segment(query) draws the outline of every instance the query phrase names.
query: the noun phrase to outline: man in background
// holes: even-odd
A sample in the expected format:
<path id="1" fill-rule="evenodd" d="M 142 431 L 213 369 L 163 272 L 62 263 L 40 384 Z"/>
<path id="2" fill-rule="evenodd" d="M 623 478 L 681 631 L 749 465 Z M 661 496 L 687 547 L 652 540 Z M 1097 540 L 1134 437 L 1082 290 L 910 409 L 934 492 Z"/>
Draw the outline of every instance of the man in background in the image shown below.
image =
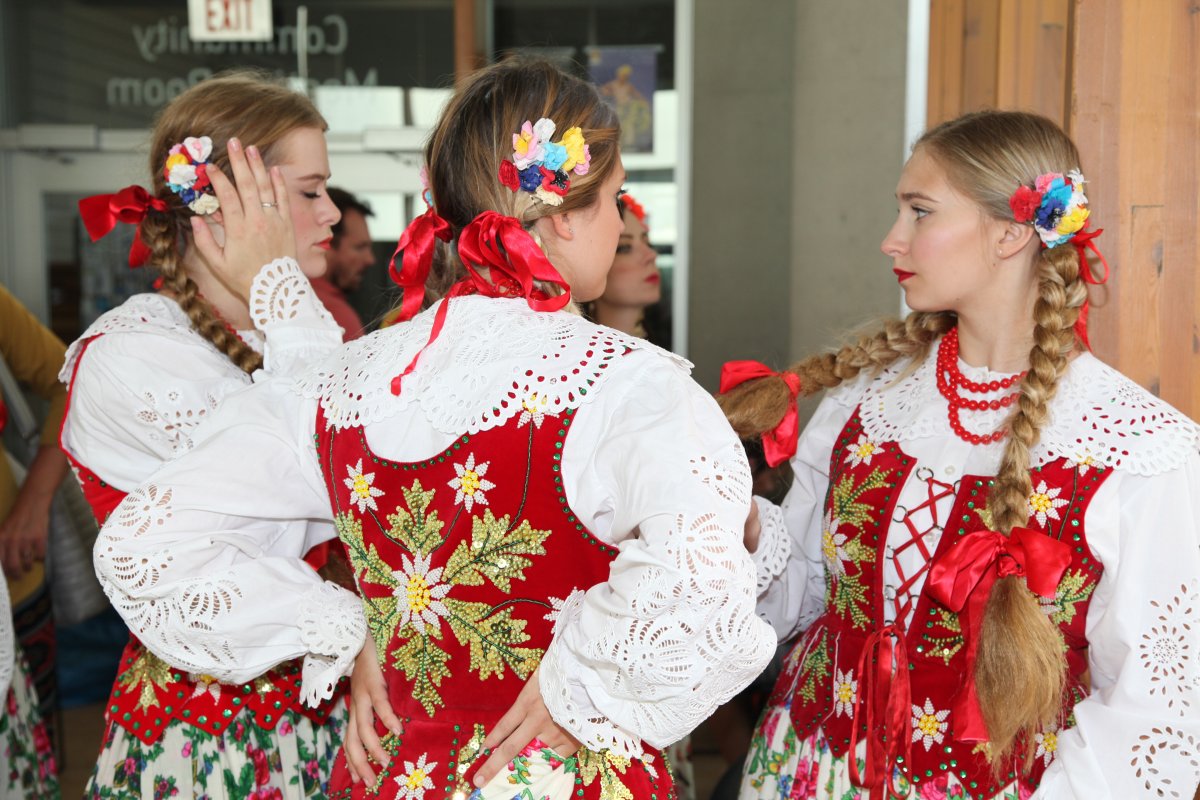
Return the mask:
<path id="1" fill-rule="evenodd" d="M 334 227 L 331 246 L 326 255 L 328 269 L 325 276 L 311 281 L 317 295 L 344 331 L 344 341 L 355 339 L 364 333 L 362 320 L 345 296 L 359 288 L 365 270 L 375 262 L 367 220 L 373 213 L 369 205 L 343 189 L 328 187 L 328 194 L 341 212 L 341 219 Z"/>

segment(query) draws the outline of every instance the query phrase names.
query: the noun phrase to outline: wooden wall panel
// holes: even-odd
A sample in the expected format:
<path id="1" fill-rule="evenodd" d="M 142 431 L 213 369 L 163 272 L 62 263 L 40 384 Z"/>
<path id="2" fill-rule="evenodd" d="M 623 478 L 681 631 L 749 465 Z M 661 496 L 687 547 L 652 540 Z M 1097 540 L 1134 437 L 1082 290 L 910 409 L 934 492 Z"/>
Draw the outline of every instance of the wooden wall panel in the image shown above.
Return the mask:
<path id="1" fill-rule="evenodd" d="M 1197 305 L 1200 296 L 1200 257 L 1195 240 L 1200 213 L 1200 103 L 1197 49 L 1200 21 L 1188 0 L 1077 0 L 1074 16 L 1073 104 L 1069 127 L 1079 147 L 1086 172 L 1094 177 L 1088 191 L 1094 218 L 1107 232 L 1097 241 L 1114 268 L 1110 287 L 1096 302 L 1092 318 L 1092 339 L 1097 355 L 1195 418 L 1200 416 L 1200 352 Z"/>
<path id="2" fill-rule="evenodd" d="M 1066 122 L 1070 0 L 931 0 L 929 77 L 927 119 L 930 126 L 973 110 L 999 107 L 1028 109 Z"/>

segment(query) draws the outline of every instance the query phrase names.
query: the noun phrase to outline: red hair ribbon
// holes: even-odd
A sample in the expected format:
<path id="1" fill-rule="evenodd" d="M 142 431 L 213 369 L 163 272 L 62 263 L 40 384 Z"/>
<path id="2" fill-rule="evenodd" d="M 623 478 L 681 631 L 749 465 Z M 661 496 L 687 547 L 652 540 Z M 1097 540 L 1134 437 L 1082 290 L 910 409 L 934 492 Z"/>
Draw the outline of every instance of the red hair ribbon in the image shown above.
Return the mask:
<path id="1" fill-rule="evenodd" d="M 391 392 L 400 395 L 402 379 L 413 371 L 421 354 L 439 335 L 444 325 L 450 300 L 455 297 L 473 294 L 499 298 L 525 298 L 530 308 L 536 311 L 559 311 L 571 301 L 570 287 L 521 223 L 516 219 L 490 210 L 480 214 L 461 231 L 458 238 L 458 253 L 468 272 L 467 277 L 452 286 L 436 313 L 429 338 L 403 371 L 392 380 Z M 537 286 L 536 282 L 548 283 L 559 287 L 563 293 L 553 296 Z M 488 268 L 488 275 L 484 277 L 478 270 L 482 267 Z"/>
<path id="2" fill-rule="evenodd" d="M 865 641 L 857 667 L 862 687 L 854 701 L 854 714 L 849 745 L 850 779 L 855 786 L 869 789 L 870 797 L 886 800 L 894 795 L 901 798 L 908 796 L 892 786 L 896 764 L 910 762 L 912 731 L 912 713 L 910 671 L 906 640 L 902 628 L 894 624 L 888 624 L 870 635 Z M 865 780 L 858 767 L 856 754 L 861 727 L 860 716 L 864 700 L 866 704 L 866 737 Z M 882 714 L 883 720 L 877 721 L 876 714 Z"/>
<path id="3" fill-rule="evenodd" d="M 424 297 L 425 286 L 431 266 L 435 247 L 435 238 L 448 243 L 452 237 L 452 231 L 448 222 L 438 215 L 434 208 L 430 207 L 426 212 L 413 220 L 403 232 L 389 264 L 389 274 L 394 282 L 402 288 L 403 294 L 401 306 L 396 321 L 407 321 L 418 313 Z M 396 262 L 397 256 L 401 256 L 401 269 L 397 271 Z"/>
<path id="4" fill-rule="evenodd" d="M 79 202 L 81 217 L 92 241 L 96 241 L 111 232 L 118 222 L 122 222 L 139 226 L 129 253 L 129 265 L 134 268 L 143 265 L 150 255 L 150 251 L 140 237 L 140 224 L 150 209 L 160 212 L 169 210 L 166 202 L 151 195 L 141 186 L 131 185 L 114 194 L 97 195 L 85 198 Z"/>
<path id="5" fill-rule="evenodd" d="M 989 741 L 974 682 L 974 668 L 978 645 L 978 628 L 982 621 L 984 608 L 996 579 L 1009 576 L 1024 577 L 1030 591 L 1044 598 L 1054 599 L 1059 582 L 1071 561 L 1071 553 L 1068 545 L 1041 532 L 1025 528 L 1014 528 L 1008 537 L 992 530 L 980 530 L 965 535 L 932 563 L 928 579 L 929 594 L 935 600 L 960 615 L 960 624 L 967 650 L 966 685 L 956 698 L 953 713 L 958 722 L 955 737 L 964 741 Z"/>
<path id="6" fill-rule="evenodd" d="M 1104 229 L 1088 230 L 1086 222 L 1084 228 L 1074 234 L 1070 242 L 1075 248 L 1078 254 L 1081 275 L 1086 283 L 1092 285 L 1103 285 L 1108 281 L 1110 274 L 1110 268 L 1105 258 L 1092 241 L 1102 233 Z M 1089 313 L 1089 302 L 1086 298 L 1075 324 L 1075 332 L 1078 339 L 1082 342 L 1086 349 L 1091 350 L 1087 329 Z M 1104 273 L 1102 278 L 1097 279 L 1092 272 L 1087 257 L 1087 250 L 1092 251 L 1104 266 Z"/>
<path id="7" fill-rule="evenodd" d="M 797 400 L 801 387 L 800 377 L 790 372 L 778 373 L 761 363 L 753 360 L 730 361 L 723 364 L 718 393 L 724 394 L 744 382 L 765 377 L 781 377 L 787 385 L 790 395 L 787 412 L 775 428 L 762 434 L 764 453 L 768 466 L 774 467 L 789 459 L 795 454 L 798 440 L 798 417 Z"/>

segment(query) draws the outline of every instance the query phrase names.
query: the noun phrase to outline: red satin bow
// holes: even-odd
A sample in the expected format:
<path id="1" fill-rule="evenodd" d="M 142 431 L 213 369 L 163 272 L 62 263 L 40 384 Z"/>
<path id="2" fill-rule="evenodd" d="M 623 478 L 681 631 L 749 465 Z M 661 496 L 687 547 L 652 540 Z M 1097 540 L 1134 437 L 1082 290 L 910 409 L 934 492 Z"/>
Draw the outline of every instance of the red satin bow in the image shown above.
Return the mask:
<path id="1" fill-rule="evenodd" d="M 1105 258 L 1092 241 L 1103 233 L 1103 229 L 1088 231 L 1086 222 L 1084 228 L 1074 234 L 1070 242 L 1076 249 L 1080 264 L 1080 272 L 1085 282 L 1091 285 L 1103 285 L 1109 280 L 1110 268 Z M 1091 350 L 1087 329 L 1090 306 L 1089 301 L 1085 299 L 1074 327 L 1076 335 L 1087 349 Z M 1087 250 L 1092 250 L 1104 267 L 1104 273 L 1102 278 L 1097 279 L 1092 273 L 1087 257 Z"/>
<path id="2" fill-rule="evenodd" d="M 790 395 L 787 412 L 775 428 L 764 433 L 762 437 L 764 455 L 769 466 L 774 467 L 795 455 L 798 439 L 798 415 L 797 400 L 801 387 L 800 377 L 790 372 L 778 373 L 761 363 L 753 360 L 729 361 L 723 365 L 720 378 L 719 391 L 722 395 L 745 381 L 766 377 L 779 376 L 786 382 Z"/>
<path id="3" fill-rule="evenodd" d="M 444 325 L 450 300 L 455 297 L 478 294 L 488 297 L 525 298 L 530 308 L 536 311 L 558 311 L 571 302 L 570 287 L 518 219 L 485 210 L 460 232 L 458 239 L 458 253 L 468 273 L 467 277 L 452 286 L 436 313 L 429 338 L 403 371 L 392 380 L 391 392 L 400 395 L 402 379 L 413 371 L 421 354 L 439 335 Z M 536 285 L 538 281 L 558 286 L 562 294 L 551 295 Z M 488 276 L 480 273 L 481 267 L 488 267 Z M 426 215 L 438 215 L 431 209 Z M 431 244 L 432 238 L 426 235 Z"/>
<path id="4" fill-rule="evenodd" d="M 871 634 L 863 645 L 857 668 L 862 689 L 855 698 L 849 753 L 851 783 L 858 787 L 870 789 L 870 797 L 886 800 L 894 795 L 901 798 L 908 796 L 893 786 L 896 764 L 910 762 L 912 734 L 912 710 L 909 659 L 903 629 L 894 624 L 889 624 Z M 856 756 L 861 724 L 860 715 L 864 701 L 866 705 L 866 737 L 865 780 L 859 770 Z M 875 717 L 881 712 L 883 717 L 882 726 Z"/>
<path id="5" fill-rule="evenodd" d="M 956 728 L 956 738 L 965 741 L 989 741 L 974 682 L 974 668 L 978 645 L 977 633 L 992 586 L 1000 577 L 1015 576 L 1024 577 L 1029 589 L 1037 595 L 1050 599 L 1054 598 L 1059 583 L 1071 560 L 1071 551 L 1067 544 L 1038 531 L 1025 528 L 1014 528 L 1008 537 L 991 530 L 975 531 L 964 536 L 932 563 L 928 579 L 929 594 L 935 600 L 960 615 L 960 625 L 966 647 L 966 685 L 956 698 L 953 714 L 960 721 Z"/>
<path id="6" fill-rule="evenodd" d="M 425 286 L 431 266 L 435 248 L 435 238 L 448 243 L 453 236 L 450 225 L 431 206 L 426 212 L 412 221 L 402 234 L 389 264 L 389 274 L 394 282 L 403 289 L 403 297 L 397 321 L 406 321 L 413 318 L 419 311 L 424 297 Z M 397 256 L 402 258 L 400 271 L 396 269 Z"/>
<path id="7" fill-rule="evenodd" d="M 79 202 L 81 217 L 93 242 L 106 235 L 120 222 L 139 226 L 129 253 L 129 266 L 134 267 L 142 266 L 150 255 L 150 249 L 143 243 L 140 233 L 140 224 L 150 209 L 161 212 L 169 210 L 166 202 L 151 195 L 141 186 L 131 185 L 114 194 L 97 195 L 85 198 Z"/>

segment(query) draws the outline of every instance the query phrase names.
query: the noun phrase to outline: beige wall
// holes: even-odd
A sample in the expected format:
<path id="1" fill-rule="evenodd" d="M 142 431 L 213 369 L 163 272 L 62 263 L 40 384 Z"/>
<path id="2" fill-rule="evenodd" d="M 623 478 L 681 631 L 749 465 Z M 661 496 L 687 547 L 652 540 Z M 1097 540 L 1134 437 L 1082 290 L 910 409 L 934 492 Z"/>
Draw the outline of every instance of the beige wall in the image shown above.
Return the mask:
<path id="1" fill-rule="evenodd" d="M 695 70 L 690 327 L 689 351 L 699 382 L 713 389 L 723 360 L 752 357 L 777 365 L 830 344 L 845 328 L 898 310 L 900 294 L 878 245 L 895 216 L 894 188 L 902 165 L 907 3 L 872 0 L 756 0 L 747 4 L 697 0 L 695 14 Z"/>

